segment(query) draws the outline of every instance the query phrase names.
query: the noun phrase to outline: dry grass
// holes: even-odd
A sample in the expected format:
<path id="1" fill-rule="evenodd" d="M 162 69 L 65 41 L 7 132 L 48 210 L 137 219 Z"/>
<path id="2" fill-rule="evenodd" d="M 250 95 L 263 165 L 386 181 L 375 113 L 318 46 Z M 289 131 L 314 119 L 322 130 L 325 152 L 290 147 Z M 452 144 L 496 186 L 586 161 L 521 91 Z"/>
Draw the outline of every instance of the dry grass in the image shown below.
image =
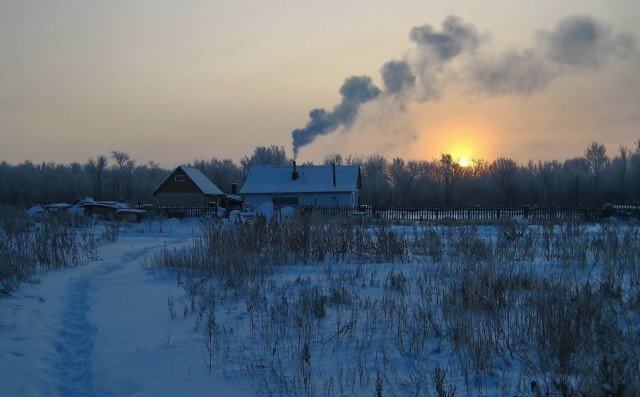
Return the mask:
<path id="1" fill-rule="evenodd" d="M 160 252 L 148 265 L 176 270 L 190 295 L 200 297 L 200 302 L 223 301 L 245 313 L 240 320 L 226 320 L 229 333 L 221 332 L 215 337 L 225 341 L 216 353 L 221 365 L 232 362 L 249 375 L 256 390 L 263 394 L 324 395 L 379 394 L 450 396 L 460 394 L 487 395 L 594 395 L 631 396 L 639 394 L 640 298 L 640 228 L 632 224 L 528 224 L 508 221 L 495 227 L 410 225 L 405 227 L 334 220 L 329 222 L 305 219 L 278 224 L 205 225 L 199 238 L 189 249 Z M 292 280 L 281 277 L 281 267 L 308 264 L 309 275 Z M 203 302 L 199 311 L 209 314 Z M 222 328 L 225 320 L 215 316 Z"/>
<path id="2" fill-rule="evenodd" d="M 36 281 L 40 271 L 71 266 L 77 266 L 89 260 L 95 259 L 97 244 L 93 231 L 93 225 L 85 219 L 64 214 L 49 214 L 36 224 L 20 211 L 5 211 L 0 220 L 0 294 L 10 294 L 20 283 Z"/>

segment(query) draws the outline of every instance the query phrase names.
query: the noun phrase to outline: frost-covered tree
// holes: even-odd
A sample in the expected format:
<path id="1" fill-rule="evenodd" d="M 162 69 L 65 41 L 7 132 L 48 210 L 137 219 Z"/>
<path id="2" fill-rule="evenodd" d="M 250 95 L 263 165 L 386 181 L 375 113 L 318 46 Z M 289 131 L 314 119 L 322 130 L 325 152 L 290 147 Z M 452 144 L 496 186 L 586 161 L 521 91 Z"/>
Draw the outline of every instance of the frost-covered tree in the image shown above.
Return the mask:
<path id="1" fill-rule="evenodd" d="M 585 150 L 585 158 L 587 162 L 589 172 L 593 175 L 594 185 L 595 191 L 598 191 L 601 176 L 605 169 L 609 163 L 609 159 L 606 154 L 606 148 L 602 143 L 594 142 Z"/>
<path id="2" fill-rule="evenodd" d="M 200 160 L 194 160 L 192 166 L 199 169 L 217 186 L 223 191 L 230 192 L 231 186 L 235 182 L 239 189 L 244 179 L 244 170 L 230 159 L 223 159 L 221 160 L 214 157 L 210 161 Z"/>
<path id="3" fill-rule="evenodd" d="M 264 146 L 256 147 L 252 155 L 243 157 L 240 162 L 245 174 L 246 174 L 252 165 L 286 165 L 289 161 L 287 158 L 284 147 L 272 145 L 268 147 Z"/>

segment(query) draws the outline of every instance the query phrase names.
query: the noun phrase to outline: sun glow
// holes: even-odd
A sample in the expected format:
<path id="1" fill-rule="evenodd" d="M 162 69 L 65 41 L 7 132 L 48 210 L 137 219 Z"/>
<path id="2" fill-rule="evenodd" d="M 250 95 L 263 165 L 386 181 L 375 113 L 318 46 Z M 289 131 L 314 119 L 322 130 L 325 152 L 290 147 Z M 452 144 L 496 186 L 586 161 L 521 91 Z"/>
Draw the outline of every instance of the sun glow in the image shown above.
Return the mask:
<path id="1" fill-rule="evenodd" d="M 490 147 L 494 135 L 488 127 L 480 125 L 460 124 L 448 124 L 434 127 L 441 133 L 424 134 L 424 145 L 431 153 L 432 158 L 439 158 L 443 154 L 449 154 L 454 162 L 464 168 L 472 167 L 476 159 L 485 159 L 491 157 L 491 151 Z"/>

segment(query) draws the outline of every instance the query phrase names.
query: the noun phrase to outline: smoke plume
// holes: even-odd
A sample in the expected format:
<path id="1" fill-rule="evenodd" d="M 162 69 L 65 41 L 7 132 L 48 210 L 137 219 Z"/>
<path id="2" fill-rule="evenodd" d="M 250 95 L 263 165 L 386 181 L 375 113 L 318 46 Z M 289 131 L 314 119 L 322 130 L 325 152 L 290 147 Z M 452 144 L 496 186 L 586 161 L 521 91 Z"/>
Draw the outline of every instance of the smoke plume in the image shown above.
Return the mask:
<path id="1" fill-rule="evenodd" d="M 413 51 L 402 60 L 392 60 L 385 63 L 380 70 L 384 91 L 375 86 L 371 78 L 367 76 L 349 77 L 340 88 L 341 102 L 330 111 L 323 109 L 314 109 L 309 114 L 310 119 L 304 127 L 292 131 L 294 157 L 298 154 L 300 148 L 310 144 L 319 136 L 328 134 L 341 127 L 349 128 L 357 119 L 361 105 L 375 100 L 382 106 L 389 104 L 383 100 L 388 97 L 405 103 L 432 99 L 439 90 L 454 82 L 466 84 L 475 92 L 487 95 L 530 95 L 544 88 L 560 76 L 586 70 L 599 68 L 612 58 L 626 59 L 638 55 L 635 37 L 624 33 L 615 33 L 606 25 L 588 16 L 571 16 L 559 21 L 551 31 L 538 31 L 536 43 L 529 48 L 509 49 L 496 54 L 490 51 L 488 40 L 483 40 L 476 27 L 455 16 L 449 16 L 443 22 L 439 30 L 429 25 L 416 26 L 410 30 L 409 38 L 415 45 Z M 401 112 L 404 107 L 399 105 L 394 112 Z"/>
<path id="2" fill-rule="evenodd" d="M 382 66 L 381 73 L 386 92 L 393 93 L 397 93 L 413 87 L 416 81 L 416 77 L 414 76 L 408 63 L 404 61 L 389 61 Z"/>
<path id="3" fill-rule="evenodd" d="M 435 60 L 441 61 L 448 61 L 459 55 L 464 51 L 474 51 L 478 46 L 480 41 L 477 30 L 473 25 L 464 23 L 461 18 L 454 16 L 448 16 L 442 24 L 442 29 L 440 32 L 436 31 L 430 25 L 426 25 L 412 28 L 409 36 L 411 41 L 415 42 L 418 46 L 428 50 Z"/>
<path id="4" fill-rule="evenodd" d="M 381 92 L 379 88 L 374 85 L 370 77 L 366 76 L 352 76 L 345 80 L 339 91 L 342 97 L 341 102 L 330 111 L 323 109 L 313 109 L 309 114 L 310 120 L 304 128 L 297 129 L 292 132 L 294 157 L 297 157 L 299 148 L 307 145 L 314 141 L 318 136 L 325 135 L 333 131 L 341 126 L 349 126 L 355 119 L 360 105 L 378 96 Z"/>
<path id="5" fill-rule="evenodd" d="M 634 51 L 635 41 L 633 37 L 626 34 L 612 34 L 608 27 L 591 18 L 582 16 L 573 16 L 559 22 L 554 31 L 550 32 L 546 38 L 547 52 L 550 59 L 556 62 L 582 68 L 595 67 L 600 66 L 608 57 L 615 56 L 626 57 Z"/>

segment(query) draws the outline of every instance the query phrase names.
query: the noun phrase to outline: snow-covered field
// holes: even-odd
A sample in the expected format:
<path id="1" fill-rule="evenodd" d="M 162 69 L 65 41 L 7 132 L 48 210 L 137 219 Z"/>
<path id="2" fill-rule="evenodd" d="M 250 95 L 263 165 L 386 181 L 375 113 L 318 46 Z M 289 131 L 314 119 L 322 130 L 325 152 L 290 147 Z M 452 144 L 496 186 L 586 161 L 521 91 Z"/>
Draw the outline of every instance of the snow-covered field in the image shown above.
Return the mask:
<path id="1" fill-rule="evenodd" d="M 514 223 L 497 227 L 425 227 L 415 224 L 376 226 L 343 225 L 242 228 L 207 223 L 202 230 L 199 220 L 149 222 L 122 228 L 115 242 L 106 242 L 97 248 L 98 260 L 79 267 L 50 271 L 41 275 L 39 284 L 26 284 L 0 302 L 0 370 L 3 395 L 139 395 L 152 396 L 201 395 L 538 395 L 590 390 L 592 394 L 632 395 L 638 390 L 639 304 L 638 227 L 624 224 L 542 226 Z M 302 235 L 294 244 L 289 239 Z"/>
<path id="2" fill-rule="evenodd" d="M 231 391 L 238 389 L 235 380 L 220 379 L 204 376 L 199 337 L 190 330 L 192 323 L 172 321 L 167 312 L 167 298 L 172 295 L 180 296 L 183 292 L 172 276 L 142 269 L 140 259 L 163 247 L 178 247 L 188 243 L 199 226 L 199 220 L 184 221 L 171 220 L 161 223 L 145 223 L 120 230 L 118 241 L 98 246 L 99 260 L 80 267 L 51 271 L 41 275 L 39 284 L 25 285 L 11 296 L 0 300 L 0 370 L 3 396 L 34 395 L 72 395 L 76 396 L 131 395 L 205 395 L 209 389 L 222 387 Z"/>

